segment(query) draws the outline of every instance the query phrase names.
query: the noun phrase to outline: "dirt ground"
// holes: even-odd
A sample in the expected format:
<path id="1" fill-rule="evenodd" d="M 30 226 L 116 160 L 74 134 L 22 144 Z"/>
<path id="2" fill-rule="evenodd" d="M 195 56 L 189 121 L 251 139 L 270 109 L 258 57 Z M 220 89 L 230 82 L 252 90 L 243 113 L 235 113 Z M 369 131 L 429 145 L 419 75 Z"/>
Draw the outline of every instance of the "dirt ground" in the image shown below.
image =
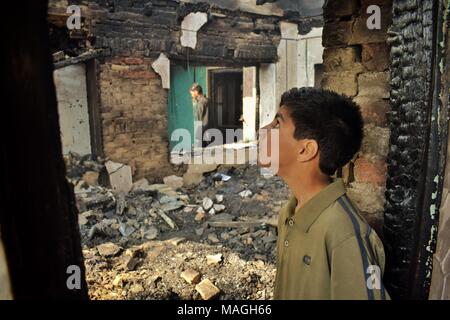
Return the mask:
<path id="1" fill-rule="evenodd" d="M 276 220 L 279 209 L 289 195 L 286 185 L 277 177 L 263 177 L 256 166 L 220 167 L 215 171 L 205 174 L 202 182 L 191 188 L 171 188 L 166 185 L 150 185 L 144 181 L 135 182 L 132 191 L 125 196 L 113 194 L 107 186 L 101 186 L 103 165 L 87 159 L 73 159 L 69 161 L 68 178 L 75 186 L 75 192 L 80 213 L 80 226 L 89 292 L 91 299 L 259 299 L 271 299 L 273 295 L 273 286 L 275 275 Z M 210 280 L 214 287 L 210 297 L 195 284 L 206 279 Z M 91 172 L 100 172 L 99 184 L 88 177 Z M 181 276 L 185 270 L 195 275 L 195 279 L 187 280 Z M 223 181 L 217 174 L 225 174 L 231 177 L 228 181 Z M 162 216 L 168 217 L 171 226 Z"/>

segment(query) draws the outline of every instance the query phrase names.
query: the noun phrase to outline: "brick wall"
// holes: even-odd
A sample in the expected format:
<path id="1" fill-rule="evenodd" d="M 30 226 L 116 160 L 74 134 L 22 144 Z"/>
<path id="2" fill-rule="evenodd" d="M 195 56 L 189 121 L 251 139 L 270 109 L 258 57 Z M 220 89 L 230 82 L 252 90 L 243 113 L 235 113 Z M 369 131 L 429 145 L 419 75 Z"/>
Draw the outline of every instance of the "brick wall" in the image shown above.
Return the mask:
<path id="1" fill-rule="evenodd" d="M 114 57 L 107 60 L 101 65 L 99 79 L 101 103 L 101 111 L 103 122 L 103 134 L 105 155 L 114 161 L 130 164 L 136 171 L 134 176 L 135 180 L 141 177 L 146 177 L 150 180 L 156 181 L 167 175 L 171 174 L 175 168 L 169 164 L 167 122 L 167 90 L 162 88 L 160 76 L 154 72 L 151 67 L 152 60 L 146 58 L 130 57 Z"/>
<path id="2" fill-rule="evenodd" d="M 252 64 L 268 62 L 274 62 L 277 58 L 277 48 L 280 38 L 278 18 L 237 11 L 230 11 L 204 3 L 195 4 L 189 3 L 182 3 L 172 0 L 163 0 L 156 2 L 151 2 L 124 0 L 115 2 L 108 5 L 101 1 L 97 0 L 86 3 L 85 10 L 90 13 L 88 22 L 93 46 L 111 48 L 113 55 L 137 55 L 156 58 L 162 51 L 171 59 L 187 60 L 213 64 Z M 194 50 L 182 47 L 180 41 L 181 33 L 181 23 L 185 16 L 193 12 L 208 12 L 209 20 L 197 34 L 197 45 Z"/>
<path id="3" fill-rule="evenodd" d="M 55 10 L 62 8 L 69 4 L 78 4 L 81 8 L 83 19 L 83 31 L 86 36 L 86 48 L 98 49 L 102 48 L 109 49 L 111 55 L 101 60 L 98 74 L 104 150 L 105 156 L 114 161 L 130 164 L 135 169 L 134 180 L 144 177 L 155 182 L 167 175 L 180 173 L 181 169 L 170 164 L 169 157 L 167 104 L 168 100 L 168 90 L 163 89 L 160 77 L 153 70 L 151 65 L 161 52 L 165 53 L 172 61 L 179 60 L 195 63 L 223 65 L 253 65 L 263 62 L 274 62 L 277 58 L 277 47 L 281 37 L 277 18 L 236 11 L 230 11 L 206 4 L 189 4 L 171 0 L 151 2 L 126 0 L 110 2 L 100 1 L 51 0 L 50 6 Z M 187 14 L 199 11 L 209 13 L 209 20 L 197 35 L 198 42 L 195 50 L 185 48 L 180 45 L 181 22 Z"/>
<path id="4" fill-rule="evenodd" d="M 356 203 L 369 222 L 379 230 L 382 223 L 386 177 L 386 160 L 389 144 L 389 132 L 386 121 L 386 112 L 390 110 L 389 101 L 389 48 L 386 42 L 387 30 L 392 20 L 391 16 L 392 0 L 347 0 L 345 1 L 328 1 L 324 6 L 324 29 L 323 33 L 324 59 L 324 77 L 322 83 L 324 87 L 352 97 L 360 106 L 365 123 L 363 144 L 361 150 L 352 162 L 342 170 L 342 176 L 348 184 L 348 194 Z M 382 30 L 368 30 L 366 23 L 369 16 L 366 12 L 368 5 L 380 5 L 382 26 Z"/>

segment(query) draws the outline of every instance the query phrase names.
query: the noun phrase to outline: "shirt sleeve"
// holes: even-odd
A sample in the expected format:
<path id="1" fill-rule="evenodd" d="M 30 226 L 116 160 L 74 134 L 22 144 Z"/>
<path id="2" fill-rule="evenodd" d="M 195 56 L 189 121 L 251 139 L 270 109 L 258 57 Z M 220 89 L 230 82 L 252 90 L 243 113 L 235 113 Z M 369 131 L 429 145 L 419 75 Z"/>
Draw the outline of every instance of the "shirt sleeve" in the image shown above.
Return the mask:
<path id="1" fill-rule="evenodd" d="M 363 238 L 359 238 L 356 236 L 352 236 L 341 243 L 332 249 L 330 265 L 331 287 L 331 299 L 344 300 L 383 300 L 387 298 L 382 281 L 382 268 L 378 264 L 371 256 L 368 245 Z"/>

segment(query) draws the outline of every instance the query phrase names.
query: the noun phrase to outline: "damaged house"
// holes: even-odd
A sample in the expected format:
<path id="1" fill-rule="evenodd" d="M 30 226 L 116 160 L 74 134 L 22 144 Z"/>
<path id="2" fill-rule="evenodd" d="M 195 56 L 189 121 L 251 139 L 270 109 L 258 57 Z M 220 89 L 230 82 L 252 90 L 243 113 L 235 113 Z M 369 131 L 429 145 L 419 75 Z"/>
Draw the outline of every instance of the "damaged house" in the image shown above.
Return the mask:
<path id="1" fill-rule="evenodd" d="M 95 159 L 107 159 L 130 167 L 133 181 L 145 178 L 151 183 L 161 183 L 164 177 L 174 175 L 182 177 L 185 186 L 199 184 L 204 172 L 213 171 L 218 166 L 175 164 L 171 161 L 172 150 L 180 145 L 189 150 L 194 138 L 193 107 L 189 89 L 194 82 L 201 85 L 210 102 L 209 123 L 221 132 L 231 129 L 238 130 L 232 141 L 224 141 L 224 147 L 249 150 L 257 143 L 257 130 L 271 121 L 277 110 L 281 94 L 292 87 L 322 87 L 350 96 L 360 105 L 365 123 L 363 147 L 351 162 L 335 174 L 347 183 L 349 197 L 356 203 L 364 216 L 383 238 L 387 256 L 385 282 L 390 295 L 398 299 L 449 299 L 450 289 L 450 196 L 448 81 L 449 77 L 448 20 L 448 1 L 376 0 L 327 0 L 323 1 L 259 0 L 49 0 L 47 15 L 49 33 L 48 45 L 53 61 L 52 71 L 62 147 L 61 154 L 91 155 Z M 13 251 L 20 252 L 21 243 L 11 236 L 16 227 L 13 215 L 0 220 L 6 256 Z M 17 280 L 25 271 L 19 260 L 9 262 L 13 289 L 17 296 L 26 296 L 24 283 Z M 72 248 L 65 259 L 79 262 L 81 258 L 76 235 L 73 241 L 64 246 Z M 190 134 L 191 140 L 179 140 L 175 133 L 181 129 Z M 59 223 L 76 234 L 76 223 L 64 220 Z M 52 213 L 48 212 L 43 222 L 52 220 Z M 73 197 L 69 190 L 67 200 L 73 204 Z M 371 28 L 367 21 L 378 18 Z M 272 242 L 273 234 L 267 232 L 266 236 Z M 68 217 L 74 212 L 66 208 Z M 33 219 L 30 212 L 30 232 Z"/>
<path id="2" fill-rule="evenodd" d="M 194 139 L 192 103 L 189 90 L 193 82 L 199 83 L 210 100 L 209 124 L 225 133 L 225 129 L 240 129 L 235 142 L 255 142 L 257 128 L 273 119 L 280 95 L 290 87 L 320 85 L 322 70 L 322 40 L 321 3 L 298 6 L 273 4 L 257 5 L 249 1 L 149 1 L 88 1 L 84 2 L 50 1 L 49 16 L 55 63 L 55 82 L 58 96 L 63 146 L 65 151 L 104 156 L 114 161 L 131 165 L 135 170 L 135 179 L 145 177 L 154 182 L 182 169 L 171 165 L 170 152 L 179 141 L 170 138 L 176 129 L 186 129 Z M 81 11 L 82 26 L 79 30 L 67 31 L 66 21 L 70 15 L 67 11 L 68 4 L 78 4 Z M 182 141 L 189 148 L 191 141 Z M 302 29 L 297 28 L 301 21 Z"/>

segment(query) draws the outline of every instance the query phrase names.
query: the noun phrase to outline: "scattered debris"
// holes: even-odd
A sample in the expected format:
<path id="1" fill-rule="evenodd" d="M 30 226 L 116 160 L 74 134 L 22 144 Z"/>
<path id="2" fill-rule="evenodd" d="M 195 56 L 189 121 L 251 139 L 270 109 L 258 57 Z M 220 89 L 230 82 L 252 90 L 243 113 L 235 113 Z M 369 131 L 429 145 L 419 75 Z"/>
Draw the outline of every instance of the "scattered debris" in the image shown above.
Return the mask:
<path id="1" fill-rule="evenodd" d="M 186 238 L 182 237 L 176 237 L 168 240 L 172 245 L 177 246 L 181 243 L 185 242 L 186 240 Z"/>
<path id="2" fill-rule="evenodd" d="M 145 178 L 143 178 L 133 183 L 131 191 L 134 191 L 145 190 L 149 188 L 149 183 L 147 179 Z"/>
<path id="3" fill-rule="evenodd" d="M 164 184 L 174 189 L 175 190 L 180 188 L 183 186 L 184 182 L 182 177 L 174 176 L 176 175 L 172 175 L 163 178 Z"/>
<path id="4" fill-rule="evenodd" d="M 220 242 L 220 241 L 215 233 L 212 233 L 208 234 L 208 240 L 213 243 L 215 244 Z"/>
<path id="5" fill-rule="evenodd" d="M 135 269 L 140 260 L 139 258 L 140 252 L 139 250 L 131 251 L 132 250 L 127 250 L 124 256 L 123 268 L 127 270 L 127 271 L 131 271 Z"/>
<path id="6" fill-rule="evenodd" d="M 206 256 L 207 260 L 207 264 L 210 265 L 216 265 L 222 262 L 223 258 L 223 256 L 220 252 L 219 254 L 211 255 Z"/>
<path id="7" fill-rule="evenodd" d="M 202 199 L 202 205 L 204 210 L 208 211 L 212 208 L 214 204 L 212 200 L 210 198 L 206 197 Z"/>
<path id="8" fill-rule="evenodd" d="M 181 277 L 185 280 L 190 284 L 197 284 L 199 283 L 201 278 L 201 274 L 197 271 L 192 269 L 187 269 L 189 270 L 186 270 L 181 273 Z"/>
<path id="9" fill-rule="evenodd" d="M 143 286 L 140 284 L 133 284 L 130 288 L 130 293 L 134 295 L 136 295 L 142 293 L 144 290 Z"/>
<path id="10" fill-rule="evenodd" d="M 203 209 L 199 208 L 200 209 L 202 210 L 197 210 L 197 214 L 196 214 L 194 219 L 196 220 L 194 221 L 202 221 L 205 217 L 205 213 Z"/>
<path id="11" fill-rule="evenodd" d="M 249 228 L 253 227 L 262 226 L 266 224 L 268 220 L 259 220 L 255 221 L 214 221 L 208 222 L 209 227 L 224 228 Z"/>
<path id="12" fill-rule="evenodd" d="M 117 254 L 120 250 L 120 247 L 111 242 L 108 242 L 97 246 L 97 249 L 100 255 L 103 256 L 113 256 Z"/>
<path id="13" fill-rule="evenodd" d="M 116 198 L 116 214 L 118 215 L 122 215 L 124 210 L 125 210 L 127 203 L 126 205 L 125 195 L 122 193 L 120 193 Z"/>
<path id="14" fill-rule="evenodd" d="M 88 218 L 93 215 L 93 213 L 90 209 L 89 211 L 87 211 L 80 213 L 78 217 L 79 217 L 79 225 L 82 226 L 86 225 L 89 221 Z"/>
<path id="15" fill-rule="evenodd" d="M 195 288 L 200 294 L 203 300 L 210 300 L 216 297 L 220 294 L 221 291 L 208 279 L 205 279 L 198 284 L 197 284 Z"/>
<path id="16" fill-rule="evenodd" d="M 195 229 L 195 232 L 197 236 L 202 236 L 204 232 L 204 228 L 202 227 L 200 228 Z"/>
<path id="17" fill-rule="evenodd" d="M 151 225 L 147 231 L 145 231 L 144 236 L 147 240 L 153 240 L 157 238 L 158 234 L 158 229 L 156 227 L 152 226 Z"/>
<path id="18" fill-rule="evenodd" d="M 94 186 L 98 185 L 99 172 L 93 171 L 87 171 L 83 174 L 82 179 L 85 183 L 86 183 L 91 186 Z"/>
<path id="19" fill-rule="evenodd" d="M 116 287 L 121 286 L 123 281 L 123 278 L 121 274 L 117 274 L 112 283 L 113 286 Z"/>
<path id="20" fill-rule="evenodd" d="M 226 207 L 224 205 L 220 204 L 215 204 L 214 203 L 213 208 L 217 214 L 218 213 L 219 213 L 224 211 Z"/>
<path id="21" fill-rule="evenodd" d="M 245 190 L 239 193 L 239 195 L 243 198 L 247 198 L 252 196 L 252 192 L 249 190 Z"/>
<path id="22" fill-rule="evenodd" d="M 132 186 L 132 174 L 131 167 L 127 165 L 110 161 L 107 161 L 105 164 L 110 179 L 110 183 L 112 187 L 112 190 L 116 193 L 122 193 L 127 194 L 131 190 Z"/>
<path id="23" fill-rule="evenodd" d="M 166 223 L 173 229 L 177 229 L 177 227 L 174 221 L 161 210 L 157 210 L 158 215 L 161 216 Z"/>
<path id="24" fill-rule="evenodd" d="M 230 180 L 231 178 L 231 176 L 225 174 L 219 173 L 215 173 L 217 174 L 214 174 L 212 178 L 214 182 L 215 181 L 223 181 L 225 182 Z"/>
<path id="25" fill-rule="evenodd" d="M 218 203 L 219 204 L 223 202 L 224 198 L 224 196 L 220 194 L 216 194 L 215 196 L 217 204 Z"/>
<path id="26" fill-rule="evenodd" d="M 167 212 L 169 211 L 173 211 L 178 209 L 184 207 L 185 204 L 181 201 L 179 201 L 176 197 L 164 196 L 159 201 L 161 205 L 160 208 L 161 209 Z"/>
<path id="27" fill-rule="evenodd" d="M 123 223 L 120 223 L 119 226 L 119 230 L 123 237 L 127 237 L 131 235 L 136 229 L 134 227 L 127 225 Z"/>
<path id="28" fill-rule="evenodd" d="M 201 173 L 202 179 L 198 184 L 175 188 L 164 183 L 151 184 L 144 178 L 132 183 L 128 193 L 112 191 L 107 170 L 101 159 L 95 161 L 90 157 L 80 157 L 72 154 L 66 157 L 68 179 L 74 186 L 84 256 L 90 297 L 96 299 L 201 299 L 200 295 L 181 277 L 174 276 L 190 269 L 199 272 L 203 278 L 209 279 L 221 289 L 220 299 L 272 299 L 275 272 L 275 257 L 277 214 L 288 193 L 286 186 L 278 177 L 267 179 L 259 175 L 259 168 L 251 166 L 205 168 L 214 171 Z M 220 254 L 226 257 L 226 263 L 208 264 L 206 257 Z M 212 179 L 216 172 L 233 177 L 233 183 L 226 183 Z M 85 181 L 89 175 L 89 171 L 98 173 L 97 183 Z M 249 190 L 250 195 L 242 199 L 240 192 Z M 198 169 L 190 168 L 192 174 Z"/>

